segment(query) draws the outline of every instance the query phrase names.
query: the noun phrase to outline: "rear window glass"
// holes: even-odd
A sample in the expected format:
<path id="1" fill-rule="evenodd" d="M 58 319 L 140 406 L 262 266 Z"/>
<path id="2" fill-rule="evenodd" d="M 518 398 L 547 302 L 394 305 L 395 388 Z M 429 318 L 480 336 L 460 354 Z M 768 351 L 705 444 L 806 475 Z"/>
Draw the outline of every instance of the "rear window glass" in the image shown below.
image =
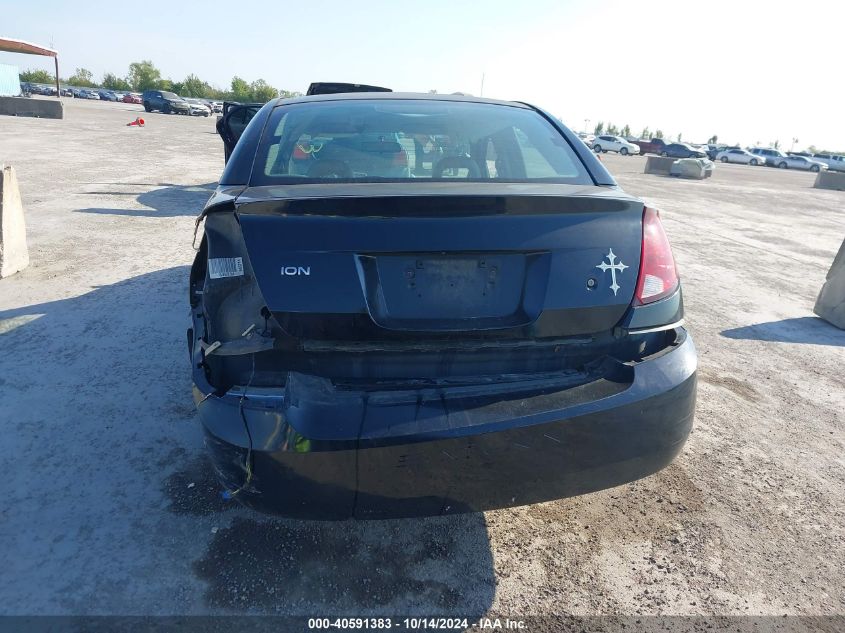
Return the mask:
<path id="1" fill-rule="evenodd" d="M 312 182 L 348 182 L 424 180 L 505 181 L 513 182 L 536 181 L 588 184 L 592 182 L 582 163 L 560 132 L 535 111 L 519 107 L 467 102 L 409 100 L 351 100 L 281 105 L 273 111 L 258 149 L 251 184 L 288 184 Z"/>

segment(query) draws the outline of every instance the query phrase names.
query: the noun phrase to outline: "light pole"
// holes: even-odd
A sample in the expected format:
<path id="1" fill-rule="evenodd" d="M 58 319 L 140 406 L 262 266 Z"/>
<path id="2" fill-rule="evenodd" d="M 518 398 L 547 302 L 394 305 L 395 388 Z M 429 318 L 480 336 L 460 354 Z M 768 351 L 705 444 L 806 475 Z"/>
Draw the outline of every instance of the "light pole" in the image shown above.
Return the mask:
<path id="1" fill-rule="evenodd" d="M 585 119 L 584 121 L 585 125 L 584 128 L 584 132 L 588 134 L 589 132 L 589 124 L 590 120 L 589 119 Z"/>

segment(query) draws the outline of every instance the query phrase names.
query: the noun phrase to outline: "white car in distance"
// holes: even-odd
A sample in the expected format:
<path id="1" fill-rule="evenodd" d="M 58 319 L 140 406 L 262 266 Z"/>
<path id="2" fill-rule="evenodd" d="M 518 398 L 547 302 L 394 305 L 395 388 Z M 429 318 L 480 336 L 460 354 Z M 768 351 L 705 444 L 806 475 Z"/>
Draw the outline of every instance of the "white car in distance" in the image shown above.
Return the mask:
<path id="1" fill-rule="evenodd" d="M 796 169 L 816 172 L 828 170 L 828 165 L 816 159 L 809 158 L 804 156 L 789 155 L 777 160 L 775 166 L 782 169 Z"/>
<path id="2" fill-rule="evenodd" d="M 816 153 L 811 158 L 811 160 L 822 162 L 827 165 L 830 171 L 845 172 L 845 156 L 821 153 Z"/>
<path id="3" fill-rule="evenodd" d="M 629 142 L 619 136 L 605 135 L 600 135 L 595 137 L 592 147 L 596 153 L 605 153 L 609 151 L 616 152 L 622 155 L 639 154 L 640 150 L 639 146 Z"/>
<path id="4" fill-rule="evenodd" d="M 183 99 L 188 103 L 190 109 L 189 113 L 193 116 L 203 116 L 208 117 L 211 113 L 211 109 L 209 106 L 197 99 L 191 98 L 187 98 Z"/>
<path id="5" fill-rule="evenodd" d="M 734 148 L 730 149 L 725 149 L 717 153 L 716 160 L 725 163 L 734 163 L 750 165 L 762 165 L 764 161 L 757 156 L 744 149 L 738 148 Z"/>

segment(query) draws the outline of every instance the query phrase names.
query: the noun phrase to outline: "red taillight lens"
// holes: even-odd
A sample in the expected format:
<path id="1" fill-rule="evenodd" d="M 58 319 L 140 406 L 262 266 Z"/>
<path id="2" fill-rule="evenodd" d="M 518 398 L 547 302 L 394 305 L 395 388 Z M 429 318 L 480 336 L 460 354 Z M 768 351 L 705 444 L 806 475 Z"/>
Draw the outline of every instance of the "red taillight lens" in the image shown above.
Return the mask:
<path id="1" fill-rule="evenodd" d="M 310 158 L 309 153 L 306 153 L 298 143 L 294 148 L 293 155 L 293 160 L 306 160 Z"/>
<path id="2" fill-rule="evenodd" d="M 642 250 L 639 275 L 634 301 L 638 304 L 645 304 L 655 302 L 672 294 L 679 287 L 679 277 L 669 243 L 658 214 L 656 210 L 646 207 L 643 216 L 643 229 Z"/>
<path id="3" fill-rule="evenodd" d="M 408 158 L 406 153 L 404 150 L 400 150 L 400 151 L 394 154 L 392 162 L 393 166 L 400 166 L 404 167 L 408 165 Z"/>

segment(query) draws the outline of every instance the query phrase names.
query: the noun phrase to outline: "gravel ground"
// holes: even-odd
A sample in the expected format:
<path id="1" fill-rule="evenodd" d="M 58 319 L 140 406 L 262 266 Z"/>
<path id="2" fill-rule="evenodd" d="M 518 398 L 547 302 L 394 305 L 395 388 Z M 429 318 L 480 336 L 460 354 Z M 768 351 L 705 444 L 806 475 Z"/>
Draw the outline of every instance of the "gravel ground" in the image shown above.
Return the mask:
<path id="1" fill-rule="evenodd" d="M 65 121 L 0 118 L 0 160 L 16 167 L 28 219 L 31 267 L 0 283 L 0 496 L 6 500 L 0 509 L 0 614 L 437 613 L 448 614 L 790 614 L 845 614 L 845 462 L 843 458 L 845 333 L 812 316 L 812 304 L 845 231 L 844 193 L 813 190 L 813 174 L 718 164 L 714 178 L 698 183 L 642 174 L 644 158 L 605 156 L 606 164 L 625 188 L 660 207 L 684 278 L 688 324 L 700 353 L 699 395 L 695 429 L 681 456 L 666 470 L 641 481 L 584 497 L 482 514 L 419 520 L 317 523 L 272 519 L 220 501 L 206 461 L 192 403 L 185 340 L 187 267 L 192 259 L 193 220 L 222 169 L 222 147 L 211 120 L 145 113 L 145 129 L 124 126 L 140 112 L 140 106 L 65 100 Z"/>

